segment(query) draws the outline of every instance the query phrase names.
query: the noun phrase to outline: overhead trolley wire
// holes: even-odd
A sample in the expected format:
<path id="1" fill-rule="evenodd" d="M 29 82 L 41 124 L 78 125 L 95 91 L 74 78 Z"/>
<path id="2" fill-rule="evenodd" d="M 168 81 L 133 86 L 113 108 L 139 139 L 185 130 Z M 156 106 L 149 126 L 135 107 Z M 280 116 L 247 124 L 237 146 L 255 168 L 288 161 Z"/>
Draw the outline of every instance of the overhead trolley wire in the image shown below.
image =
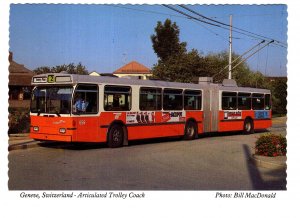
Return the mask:
<path id="1" fill-rule="evenodd" d="M 188 19 L 195 19 L 193 18 L 192 18 L 186 14 L 184 12 L 183 16 L 173 14 L 163 13 L 155 11 L 150 10 L 146 10 L 134 8 L 127 7 L 123 6 L 115 5 L 106 5 L 104 6 L 108 6 L 120 8 L 131 10 L 133 10 L 146 13 L 151 13 L 155 14 L 166 15 L 168 16 L 181 18 Z M 225 40 L 227 40 L 224 37 L 208 28 L 206 26 L 202 25 L 199 23 L 195 21 L 194 22 L 204 28 L 208 31 L 215 35 L 220 37 Z M 181 12 L 177 11 L 175 11 L 179 13 Z M 170 9 L 172 8 L 170 7 L 169 7 Z M 172 9 L 173 11 L 173 8 Z"/>
<path id="2" fill-rule="evenodd" d="M 229 28 L 224 27 L 220 25 L 209 22 L 203 20 L 192 16 L 184 12 L 172 7 L 168 5 L 163 4 L 163 6 L 175 11 L 183 15 L 184 15 L 189 18 L 200 22 L 208 24 L 214 26 L 218 27 L 222 29 L 229 30 Z M 247 35 L 247 34 L 235 30 L 234 32 L 241 33 L 239 34 Z M 261 40 L 261 38 L 251 36 L 253 37 L 251 38 L 257 38 L 255 39 Z"/>
<path id="3" fill-rule="evenodd" d="M 201 21 L 200 22 L 214 26 L 225 29 L 225 28 L 219 25 L 211 23 L 211 22 L 204 21 L 192 16 L 181 11 L 168 5 L 162 4 L 163 6 L 168 8 L 181 14 L 189 18 L 190 19 L 197 21 Z M 200 25 L 207 30 L 212 33 L 222 38 L 223 39 L 228 40 L 226 39 L 219 34 L 207 28 L 199 23 L 198 24 Z M 196 23 L 198 22 L 194 22 Z"/>
<path id="4" fill-rule="evenodd" d="M 188 18 L 196 20 L 200 22 L 208 24 L 214 26 L 218 27 L 222 29 L 229 30 L 229 28 L 225 27 L 224 27 L 220 25 L 205 21 L 201 19 L 194 17 L 179 10 L 168 5 L 164 5 L 163 3 L 163 6 L 175 11 L 188 17 Z M 234 32 L 239 33 L 244 35 L 249 36 L 248 34 L 235 30 L 231 30 Z M 253 38 L 255 38 L 259 40 L 263 40 L 262 39 L 261 37 L 250 36 Z"/>
<path id="5" fill-rule="evenodd" d="M 224 29 L 229 30 L 230 26 L 230 25 L 216 20 L 205 16 L 183 5 L 178 5 L 188 11 L 197 15 L 203 18 L 203 19 L 201 19 L 197 18 L 182 11 L 172 7 L 168 5 L 163 4 L 163 6 L 175 11 L 188 17 L 191 19 L 193 19 L 210 25 L 218 27 Z M 273 44 L 286 48 L 287 46 L 286 44 L 277 40 L 275 40 L 265 36 L 251 32 L 237 27 L 233 27 L 232 25 L 233 30 L 231 31 L 244 35 L 261 40 L 263 39 L 264 40 L 273 41 Z M 211 21 L 213 22 L 210 22 L 203 20 L 204 19 Z"/>
<path id="6" fill-rule="evenodd" d="M 267 76 L 267 72 L 268 60 L 269 46 L 268 44 L 267 50 L 267 54 L 265 66 L 265 76 Z"/>
<path id="7" fill-rule="evenodd" d="M 229 27 L 230 27 L 230 25 L 216 20 L 205 16 L 185 6 L 181 4 L 182 5 L 178 5 L 181 7 L 201 17 L 210 21 L 212 21 L 219 24 Z M 275 40 L 273 41 L 279 44 L 284 44 L 282 45 L 286 46 L 286 44 L 277 40 L 271 38 L 255 33 L 245 30 L 244 29 L 232 26 L 233 29 L 235 29 L 245 32 L 249 34 L 254 35 L 258 37 L 260 37 L 264 39 L 271 40 L 269 41 Z"/>
<path id="8" fill-rule="evenodd" d="M 232 68 L 232 70 L 233 70 L 248 59 L 261 50 L 265 47 L 271 44 L 272 43 L 274 43 L 274 40 L 270 41 L 267 43 L 267 44 L 256 50 L 243 59 Z"/>
<path id="9" fill-rule="evenodd" d="M 234 14 L 235 17 L 257 17 L 270 16 L 274 17 L 275 16 L 282 16 L 282 12 L 280 15 L 275 13 L 271 14 Z M 228 17 L 228 15 L 223 15 L 225 16 L 219 16 L 209 17 L 215 19 Z"/>
<path id="10" fill-rule="evenodd" d="M 265 43 L 265 40 L 262 40 L 261 42 L 255 45 L 246 51 L 231 62 L 231 64 L 232 64 L 238 61 L 238 60 L 242 60 L 240 59 L 247 54 L 255 49 L 255 48 L 260 47 L 261 44 Z M 224 68 L 214 75 L 212 76 L 214 77 L 219 74 L 221 73 L 229 67 L 229 64 L 224 67 Z M 260 50 L 259 48 L 258 51 Z"/>
<path id="11" fill-rule="evenodd" d="M 132 8 L 127 7 L 118 5 L 107 5 L 105 6 L 110 6 L 122 8 L 126 9 L 139 11 L 143 12 L 150 13 L 165 15 L 183 18 L 193 19 L 194 20 L 214 26 L 227 30 L 229 30 L 229 28 L 222 27 L 225 26 L 229 27 L 230 25 L 205 16 L 183 5 L 178 5 L 181 7 L 203 18 L 203 19 L 199 19 L 172 7 L 168 5 L 162 4 L 164 6 L 185 16 L 186 17 L 181 16 L 171 15 L 172 14 L 163 13 L 155 11 L 147 10 Z M 270 40 L 274 40 L 273 44 L 282 47 L 286 48 L 288 44 L 260 35 L 252 32 L 236 27 L 232 27 L 234 32 L 251 37 L 256 39 L 259 40 L 265 39 Z M 219 34 L 206 28 L 209 31 L 216 35 L 221 37 Z M 219 24 L 221 25 L 219 25 L 203 20 L 204 19 L 206 19 Z M 204 29 L 205 27 L 201 25 Z M 219 26 L 222 25 L 224 26 Z M 236 31 L 239 30 L 241 31 Z M 239 32 L 242 31 L 244 32 Z"/>
<path id="12" fill-rule="evenodd" d="M 217 36 L 223 39 L 223 40 L 227 40 L 227 39 L 214 31 L 213 31 L 200 23 L 196 21 L 194 21 L 194 22 L 204 28 L 208 31 Z"/>
<path id="13" fill-rule="evenodd" d="M 183 5 L 178 5 L 181 7 L 193 13 L 198 15 L 199 16 L 203 18 L 217 23 L 222 25 L 231 26 L 229 25 L 224 23 L 210 18 L 196 12 L 191 9 L 190 9 L 187 7 Z"/>
<path id="14" fill-rule="evenodd" d="M 104 6 L 108 6 L 112 7 L 125 9 L 137 11 L 145 13 L 149 13 L 161 15 L 171 16 L 175 17 L 184 18 L 186 19 L 186 17 L 173 14 L 164 13 L 151 10 L 147 10 L 135 8 L 128 7 L 121 5 L 116 5 L 104 4 Z"/>
<path id="15" fill-rule="evenodd" d="M 163 6 L 175 11 L 188 17 L 191 19 L 194 19 L 204 23 L 218 27 L 222 27 L 219 25 L 215 24 L 205 21 L 199 19 L 185 13 L 179 10 L 168 5 L 162 4 Z"/>

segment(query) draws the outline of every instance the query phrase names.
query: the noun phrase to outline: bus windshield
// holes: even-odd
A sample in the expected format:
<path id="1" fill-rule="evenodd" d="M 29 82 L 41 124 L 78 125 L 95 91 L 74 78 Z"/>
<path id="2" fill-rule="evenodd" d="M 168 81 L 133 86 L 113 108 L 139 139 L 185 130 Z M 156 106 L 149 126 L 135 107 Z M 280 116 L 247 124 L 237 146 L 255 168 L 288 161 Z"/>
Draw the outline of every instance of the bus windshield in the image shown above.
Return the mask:
<path id="1" fill-rule="evenodd" d="M 41 113 L 58 114 L 56 115 L 65 114 L 70 114 L 71 112 L 71 99 L 73 90 L 73 86 L 45 86 L 43 87 L 36 87 L 33 91 L 31 101 L 31 112 L 40 114 Z"/>

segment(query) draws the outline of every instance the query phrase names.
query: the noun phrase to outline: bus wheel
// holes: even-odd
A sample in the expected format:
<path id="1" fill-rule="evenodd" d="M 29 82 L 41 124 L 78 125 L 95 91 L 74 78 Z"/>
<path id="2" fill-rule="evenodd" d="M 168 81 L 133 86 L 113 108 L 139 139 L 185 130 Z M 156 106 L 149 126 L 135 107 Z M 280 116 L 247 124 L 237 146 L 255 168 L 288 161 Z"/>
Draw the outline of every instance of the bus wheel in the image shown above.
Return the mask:
<path id="1" fill-rule="evenodd" d="M 250 134 L 254 133 L 254 129 L 253 122 L 251 119 L 247 118 L 244 122 L 244 126 L 243 130 L 244 134 Z"/>
<path id="2" fill-rule="evenodd" d="M 186 140 L 190 140 L 195 139 L 197 132 L 197 128 L 195 122 L 192 121 L 188 121 L 185 127 L 185 132 L 184 139 Z"/>
<path id="3" fill-rule="evenodd" d="M 122 126 L 114 124 L 110 129 L 108 135 L 108 145 L 110 148 L 114 148 L 121 147 L 123 144 L 124 134 Z"/>

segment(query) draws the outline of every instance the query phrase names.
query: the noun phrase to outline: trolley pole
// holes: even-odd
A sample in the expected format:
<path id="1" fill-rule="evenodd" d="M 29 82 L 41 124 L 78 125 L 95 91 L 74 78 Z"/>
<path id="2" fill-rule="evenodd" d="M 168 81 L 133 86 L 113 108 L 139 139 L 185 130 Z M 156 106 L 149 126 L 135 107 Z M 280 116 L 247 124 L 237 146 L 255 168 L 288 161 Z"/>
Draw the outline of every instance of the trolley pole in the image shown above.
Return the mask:
<path id="1" fill-rule="evenodd" d="M 232 77 L 231 73 L 232 74 L 231 70 L 232 72 L 232 15 L 230 15 L 230 27 L 229 42 L 229 72 L 228 79 L 231 79 Z"/>

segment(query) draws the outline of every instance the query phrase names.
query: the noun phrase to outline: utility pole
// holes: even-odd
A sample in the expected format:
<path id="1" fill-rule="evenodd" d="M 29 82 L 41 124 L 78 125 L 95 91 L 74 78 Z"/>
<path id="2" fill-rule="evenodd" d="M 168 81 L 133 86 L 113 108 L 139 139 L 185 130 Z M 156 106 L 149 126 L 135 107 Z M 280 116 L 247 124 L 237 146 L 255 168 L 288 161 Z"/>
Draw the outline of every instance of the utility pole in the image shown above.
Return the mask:
<path id="1" fill-rule="evenodd" d="M 230 28 L 229 43 L 229 72 L 228 79 L 231 79 L 232 77 L 231 73 L 232 75 L 232 15 L 230 15 Z"/>

